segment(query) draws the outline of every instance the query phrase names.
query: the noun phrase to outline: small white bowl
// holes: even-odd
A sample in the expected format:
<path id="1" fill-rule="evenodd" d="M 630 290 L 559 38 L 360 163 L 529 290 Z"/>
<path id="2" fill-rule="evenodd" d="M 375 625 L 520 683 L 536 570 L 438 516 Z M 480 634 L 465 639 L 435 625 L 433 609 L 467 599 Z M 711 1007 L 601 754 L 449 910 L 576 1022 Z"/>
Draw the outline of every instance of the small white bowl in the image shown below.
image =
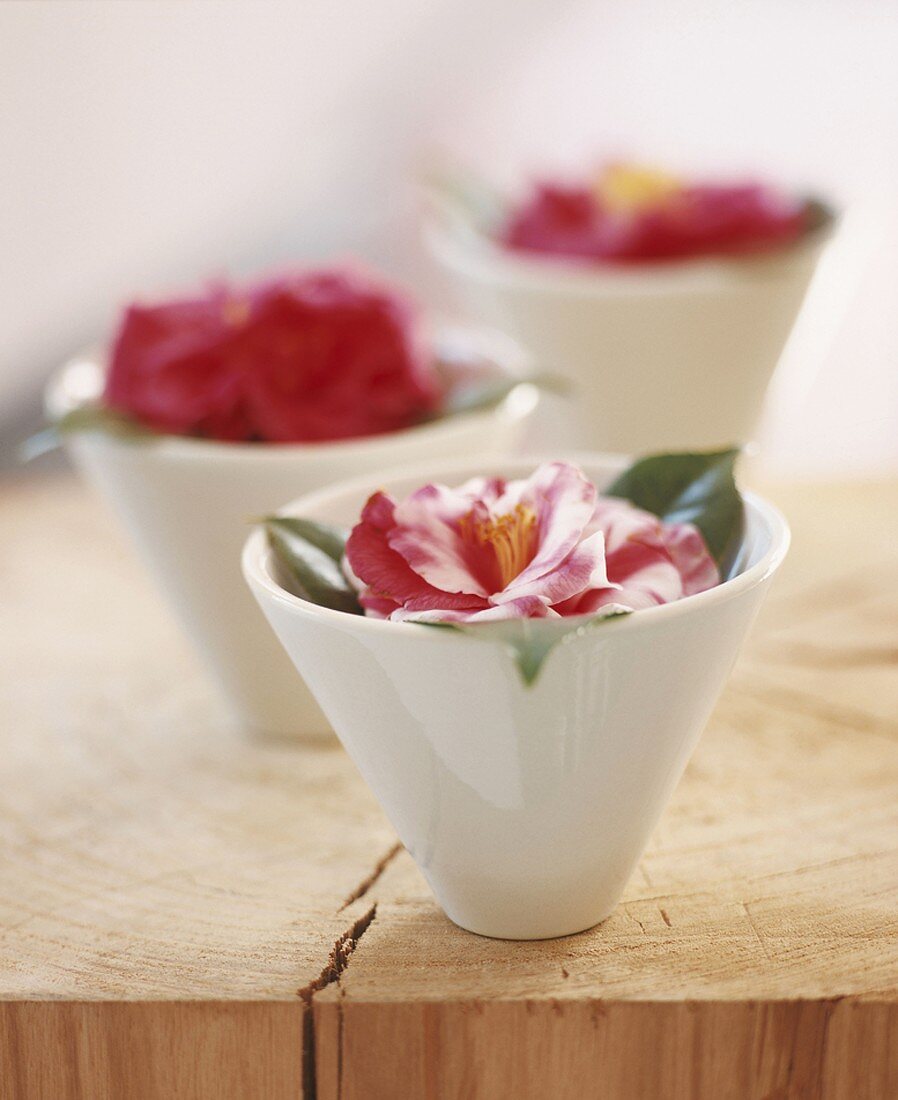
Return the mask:
<path id="1" fill-rule="evenodd" d="M 600 922 L 612 912 L 691 754 L 789 542 L 787 523 L 772 506 L 749 494 L 742 573 L 713 589 L 677 602 L 601 623 L 558 644 L 549 654 L 533 686 L 524 684 L 509 650 L 497 642 L 424 625 L 377 620 L 326 609 L 296 598 L 279 583 L 277 565 L 260 530 L 249 536 L 243 555 L 243 572 L 271 624 L 450 918 L 462 927 L 489 937 L 539 939 L 574 933 Z M 400 496 L 427 481 L 460 482 L 477 473 L 522 476 L 534 468 L 533 458 L 484 463 L 483 459 L 363 478 L 301 498 L 284 511 L 347 525 L 355 521 L 367 496 L 380 486 Z M 583 454 L 574 458 L 601 489 L 625 463 L 621 458 Z"/>
<path id="2" fill-rule="evenodd" d="M 272 635 L 240 576 L 239 558 L 249 524 L 292 497 L 348 477 L 393 464 L 427 462 L 481 452 L 488 458 L 515 452 L 540 400 L 534 387 L 522 383 L 495 407 L 459 414 L 395 433 L 325 444 L 272 445 L 219 443 L 174 436 L 127 439 L 92 430 L 66 435 L 65 444 L 74 461 L 115 510 L 221 688 L 238 722 L 250 732 L 293 738 L 331 735 L 327 722 Z M 45 406 L 52 420 L 102 391 L 103 364 L 97 356 L 85 356 L 69 363 L 50 381 Z M 468 330 L 459 337 L 494 358 L 507 342 Z"/>
<path id="3" fill-rule="evenodd" d="M 474 322 L 498 326 L 530 350 L 539 369 L 568 377 L 574 387 L 573 400 L 562 403 L 558 432 L 565 445 L 625 453 L 712 448 L 753 441 L 761 415 L 765 393 L 794 324 L 829 233 L 824 229 L 775 254 L 734 260 L 709 258 L 629 267 L 592 266 L 557 258 L 528 258 L 463 227 L 448 212 L 438 210 L 425 225 L 425 241 L 462 311 Z"/>

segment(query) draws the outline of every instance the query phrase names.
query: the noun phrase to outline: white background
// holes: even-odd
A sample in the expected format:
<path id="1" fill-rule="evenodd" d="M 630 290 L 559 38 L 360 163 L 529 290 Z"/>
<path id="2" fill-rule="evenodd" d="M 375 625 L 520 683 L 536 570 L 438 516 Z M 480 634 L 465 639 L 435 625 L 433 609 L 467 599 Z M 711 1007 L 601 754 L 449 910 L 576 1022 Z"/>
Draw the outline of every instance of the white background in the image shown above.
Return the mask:
<path id="1" fill-rule="evenodd" d="M 765 461 L 784 474 L 818 476 L 871 474 L 898 467 L 898 5 L 886 1 L 753 0 L 749 3 L 631 0 L 380 0 L 376 3 L 93 2 L 0 4 L 0 420 L 7 435 L 33 417 L 40 381 L 61 357 L 101 334 L 128 297 L 217 273 L 250 271 L 272 263 L 356 254 L 401 275 L 427 297 L 433 293 L 416 248 L 413 174 L 438 150 L 447 150 L 502 180 L 544 165 L 588 165 L 603 154 L 630 154 L 678 169 L 757 173 L 826 191 L 849 209 L 843 239 L 821 279 L 777 380 L 762 440 Z"/>

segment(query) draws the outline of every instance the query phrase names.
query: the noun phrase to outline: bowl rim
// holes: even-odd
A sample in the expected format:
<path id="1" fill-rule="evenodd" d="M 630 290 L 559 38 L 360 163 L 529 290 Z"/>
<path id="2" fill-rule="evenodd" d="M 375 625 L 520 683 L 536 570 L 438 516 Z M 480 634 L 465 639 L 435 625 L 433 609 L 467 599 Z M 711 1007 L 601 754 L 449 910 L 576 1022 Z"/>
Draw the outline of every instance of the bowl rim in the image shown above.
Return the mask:
<path id="1" fill-rule="evenodd" d="M 286 457 L 297 459 L 340 459 L 355 455 L 375 461 L 400 461 L 395 456 L 390 460 L 389 452 L 427 438 L 440 438 L 465 433 L 481 422 L 487 431 L 489 423 L 497 420 L 515 423 L 526 420 L 534 411 L 540 399 L 538 388 L 523 377 L 503 398 L 492 405 L 459 412 L 390 432 L 322 442 L 272 443 L 230 442 L 159 433 L 129 437 L 107 437 L 127 446 L 148 448 L 160 457 L 192 461 L 231 459 L 259 463 L 282 460 Z M 56 421 L 79 402 L 68 391 L 78 372 L 90 371 L 100 379 L 104 370 L 102 351 L 92 348 L 70 358 L 49 377 L 44 390 L 44 410 L 49 419 Z M 454 326 L 458 331 L 475 336 L 490 332 L 486 327 Z M 86 428 L 83 434 L 97 434 Z"/>
<path id="2" fill-rule="evenodd" d="M 739 597 L 760 585 L 777 571 L 788 551 L 791 535 L 787 521 L 776 507 L 753 492 L 743 492 L 749 522 L 761 523 L 768 534 L 768 546 L 755 564 L 711 589 L 665 604 L 607 620 L 602 631 L 626 632 L 649 629 L 677 618 L 702 613 L 706 609 Z M 292 594 L 276 581 L 269 566 L 272 556 L 261 527 L 253 531 L 246 540 L 241 557 L 243 574 L 251 587 L 290 609 L 294 613 L 325 626 L 358 630 L 364 635 L 412 633 L 422 640 L 427 634 L 434 640 L 447 637 L 446 632 L 432 631 L 425 624 L 377 619 L 319 606 Z M 299 497 L 277 511 L 279 515 L 292 515 L 301 507 L 303 514 L 314 515 L 315 508 L 338 497 L 374 491 L 379 487 L 389 488 L 389 483 L 420 476 L 422 483 L 433 478 L 477 476 L 485 463 L 529 472 L 541 462 L 559 459 L 530 455 L 488 459 L 477 458 L 432 464 L 422 472 L 421 465 L 396 467 L 370 475 L 347 479 Z M 632 460 L 627 456 L 597 452 L 576 452 L 562 458 L 582 466 L 603 466 L 610 474 L 626 468 Z M 459 632 L 455 636 L 476 641 L 476 622 L 463 634 Z M 597 616 L 587 615 L 582 617 L 583 624 Z"/>

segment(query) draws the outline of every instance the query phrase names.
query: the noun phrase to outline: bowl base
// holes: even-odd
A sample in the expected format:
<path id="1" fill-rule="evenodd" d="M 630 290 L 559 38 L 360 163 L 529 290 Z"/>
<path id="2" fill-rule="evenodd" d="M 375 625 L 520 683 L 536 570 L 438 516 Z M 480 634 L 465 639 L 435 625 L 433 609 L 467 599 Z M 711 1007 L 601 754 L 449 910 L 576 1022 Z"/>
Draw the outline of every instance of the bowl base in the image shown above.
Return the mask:
<path id="1" fill-rule="evenodd" d="M 467 919 L 459 919 L 447 910 L 446 914 L 454 924 L 466 931 L 485 938 L 519 942 L 555 939 L 575 935 L 591 930 L 609 918 L 617 907 L 616 903 L 606 911 L 596 917 L 587 919 L 585 924 L 582 919 L 572 922 L 540 922 L 528 928 L 526 921 L 515 927 L 502 922 L 482 921 Z"/>

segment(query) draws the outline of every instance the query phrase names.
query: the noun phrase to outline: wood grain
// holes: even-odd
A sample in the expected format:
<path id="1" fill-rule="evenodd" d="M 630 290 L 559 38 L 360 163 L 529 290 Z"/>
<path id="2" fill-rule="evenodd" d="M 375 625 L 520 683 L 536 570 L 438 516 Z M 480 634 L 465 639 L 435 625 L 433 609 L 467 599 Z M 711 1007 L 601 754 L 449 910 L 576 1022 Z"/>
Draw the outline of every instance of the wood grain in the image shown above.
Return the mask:
<path id="1" fill-rule="evenodd" d="M 0 486 L 0 748 L 0 1097 L 18 1100 L 108 1097 L 443 1098 L 830 1098 L 892 1100 L 898 1090 L 898 483 L 773 489 L 795 527 L 793 550 L 740 664 L 616 914 L 579 937 L 513 945 L 468 935 L 448 923 L 354 770 L 338 747 L 247 743 L 228 728 L 212 690 L 114 528 L 90 497 L 67 478 L 21 478 Z"/>
<path id="2" fill-rule="evenodd" d="M 211 1097 L 232 1098 L 298 1096 L 297 1084 L 302 1074 L 302 1016 L 291 1002 L 238 1001 L 90 1002 L 36 1000 L 0 1004 L 0 1027 L 4 1096 L 52 1098 L 74 1096 L 100 1100 L 155 1100 L 160 1097 Z"/>
<path id="3" fill-rule="evenodd" d="M 894 1013 L 889 1006 L 842 1001 L 619 1001 L 598 999 L 435 1001 L 423 1005 L 359 1003 L 348 997 L 338 1031 L 335 1012 L 320 1011 L 319 1045 L 326 1045 L 327 1068 L 319 1074 L 319 1095 L 354 1100 L 370 1097 L 551 1097 L 555 1100 L 581 1100 L 585 1097 L 650 1098 L 712 1097 L 718 1100 L 786 1097 L 879 1100 L 896 1096 L 898 1081 L 888 1050 L 898 1039 Z M 881 1055 L 871 1062 L 868 1049 L 875 1043 Z"/>

